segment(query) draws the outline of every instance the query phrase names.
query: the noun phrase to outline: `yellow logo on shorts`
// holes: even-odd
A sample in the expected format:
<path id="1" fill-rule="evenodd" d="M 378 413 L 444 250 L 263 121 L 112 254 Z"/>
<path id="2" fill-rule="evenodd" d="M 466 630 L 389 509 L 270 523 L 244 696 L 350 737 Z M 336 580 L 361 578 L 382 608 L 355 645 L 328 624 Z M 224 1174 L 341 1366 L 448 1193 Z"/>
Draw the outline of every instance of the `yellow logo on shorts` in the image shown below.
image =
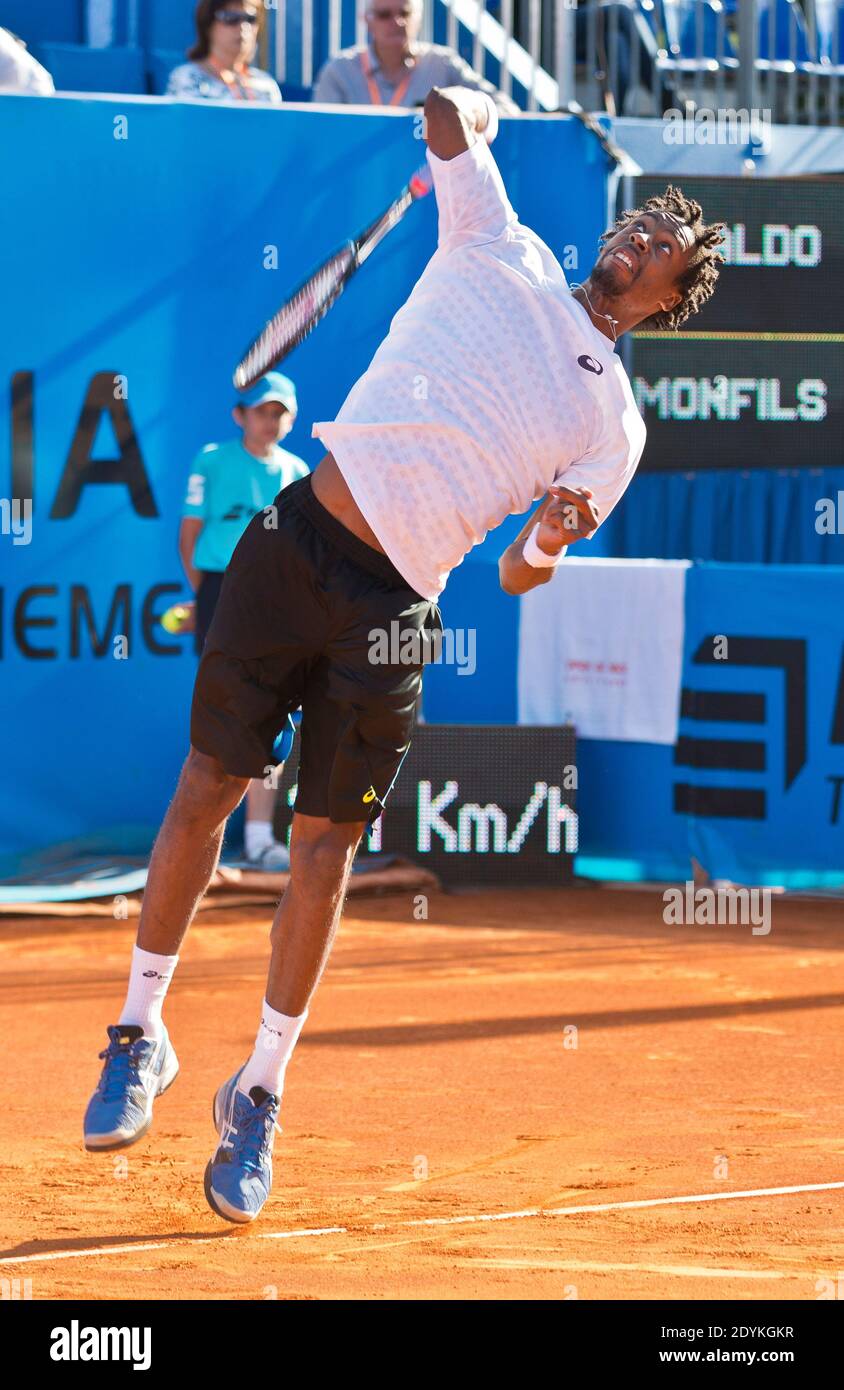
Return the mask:
<path id="1" fill-rule="evenodd" d="M 370 803 L 376 799 L 377 794 L 374 788 L 370 787 L 369 791 L 363 795 L 362 799 L 364 803 Z"/>

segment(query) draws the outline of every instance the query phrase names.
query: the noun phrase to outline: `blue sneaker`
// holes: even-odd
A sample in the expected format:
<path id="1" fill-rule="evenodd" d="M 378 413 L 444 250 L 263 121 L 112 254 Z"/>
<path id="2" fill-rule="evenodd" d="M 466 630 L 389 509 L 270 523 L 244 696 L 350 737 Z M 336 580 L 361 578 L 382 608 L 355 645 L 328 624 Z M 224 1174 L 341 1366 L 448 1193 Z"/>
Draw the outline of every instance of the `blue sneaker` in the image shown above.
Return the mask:
<path id="1" fill-rule="evenodd" d="M 257 1085 L 252 1088 L 248 1097 L 236 1089 L 242 1069 L 221 1086 L 215 1096 L 213 1108 L 214 1122 L 221 1139 L 220 1145 L 205 1169 L 204 1187 L 209 1206 L 222 1218 L 235 1223 L 249 1223 L 257 1218 L 270 1192 L 272 1183 L 272 1151 L 275 1131 L 281 1132 L 277 1122 L 280 1099 Z"/>
<path id="2" fill-rule="evenodd" d="M 108 1026 L 109 1047 L 98 1055 L 105 1061 L 96 1090 L 87 1107 L 84 1122 L 84 1146 L 90 1150 L 107 1150 L 128 1146 L 142 1137 L 151 1125 L 153 1100 L 170 1086 L 178 1074 L 179 1064 L 166 1031 L 158 1042 L 145 1038 L 139 1025 Z"/>

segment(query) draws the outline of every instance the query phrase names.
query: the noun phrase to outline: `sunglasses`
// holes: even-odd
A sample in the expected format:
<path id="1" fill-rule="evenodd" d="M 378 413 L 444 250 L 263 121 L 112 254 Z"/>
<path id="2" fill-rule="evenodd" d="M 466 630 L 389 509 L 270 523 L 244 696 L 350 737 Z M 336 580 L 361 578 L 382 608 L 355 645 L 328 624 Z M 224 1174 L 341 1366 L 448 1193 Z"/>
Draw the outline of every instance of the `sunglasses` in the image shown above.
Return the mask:
<path id="1" fill-rule="evenodd" d="M 249 23 L 253 25 L 257 25 L 259 21 L 258 15 L 252 12 L 232 10 L 221 10 L 216 12 L 214 16 L 215 20 L 225 25 L 233 27 L 245 23 Z"/>

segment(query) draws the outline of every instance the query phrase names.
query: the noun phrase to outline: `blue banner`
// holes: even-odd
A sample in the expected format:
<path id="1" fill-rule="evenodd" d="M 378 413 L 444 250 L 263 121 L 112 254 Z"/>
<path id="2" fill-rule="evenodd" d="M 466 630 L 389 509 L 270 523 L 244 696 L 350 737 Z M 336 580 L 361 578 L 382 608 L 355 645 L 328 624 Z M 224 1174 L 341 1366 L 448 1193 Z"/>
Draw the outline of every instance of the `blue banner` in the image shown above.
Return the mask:
<path id="1" fill-rule="evenodd" d="M 795 887 L 844 883 L 844 567 L 724 566 L 694 566 L 687 579 L 683 690 L 680 730 L 672 772 L 672 813 L 687 820 L 689 850 L 714 877 Z"/>
<path id="2" fill-rule="evenodd" d="M 233 436 L 231 370 L 254 332 L 312 267 L 381 211 L 424 158 L 419 117 L 380 111 L 276 110 L 134 98 L 32 98 L 0 96 L 0 139 L 7 165 L 0 229 L 5 313 L 0 348 L 0 672 L 3 694 L 0 856 L 7 872 L 28 853 L 62 841 L 97 851 L 145 852 L 165 809 L 187 746 L 189 701 L 196 664 L 188 640 L 167 636 L 157 619 L 186 589 L 175 545 L 189 462 L 203 444 Z M 367 364 L 436 245 L 436 209 L 432 199 L 410 210 L 316 331 L 284 365 L 298 386 L 300 418 L 285 445 L 314 465 L 323 451 L 309 436 L 312 420 L 330 418 Z M 494 150 L 518 213 L 574 268 L 590 266 L 604 219 L 607 163 L 596 141 L 574 120 L 505 121 Z M 15 516 L 11 498 L 31 499 L 32 511 Z"/>

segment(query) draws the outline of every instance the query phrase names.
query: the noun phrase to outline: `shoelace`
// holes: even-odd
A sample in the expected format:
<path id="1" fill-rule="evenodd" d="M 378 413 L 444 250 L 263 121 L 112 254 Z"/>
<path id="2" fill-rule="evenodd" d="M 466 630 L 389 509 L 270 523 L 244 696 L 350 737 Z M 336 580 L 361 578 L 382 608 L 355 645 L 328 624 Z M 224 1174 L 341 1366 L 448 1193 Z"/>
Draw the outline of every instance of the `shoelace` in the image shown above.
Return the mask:
<path id="1" fill-rule="evenodd" d="M 139 1081 L 138 1074 L 140 1059 L 132 1053 L 131 1045 L 110 1043 L 107 1049 L 99 1054 L 99 1058 L 105 1060 L 106 1064 L 101 1079 L 101 1093 L 105 1101 L 118 1099 L 128 1086 Z"/>
<path id="2" fill-rule="evenodd" d="M 230 1148 L 237 1163 L 250 1170 L 257 1170 L 260 1166 L 261 1150 L 269 1143 L 272 1131 L 282 1132 L 277 1122 L 277 1104 L 273 1098 L 269 1098 L 258 1107 L 252 1107 L 245 1117 L 242 1128 L 229 1127 L 221 1141 L 221 1147 Z M 231 1136 L 236 1136 L 237 1143 L 232 1142 Z"/>

